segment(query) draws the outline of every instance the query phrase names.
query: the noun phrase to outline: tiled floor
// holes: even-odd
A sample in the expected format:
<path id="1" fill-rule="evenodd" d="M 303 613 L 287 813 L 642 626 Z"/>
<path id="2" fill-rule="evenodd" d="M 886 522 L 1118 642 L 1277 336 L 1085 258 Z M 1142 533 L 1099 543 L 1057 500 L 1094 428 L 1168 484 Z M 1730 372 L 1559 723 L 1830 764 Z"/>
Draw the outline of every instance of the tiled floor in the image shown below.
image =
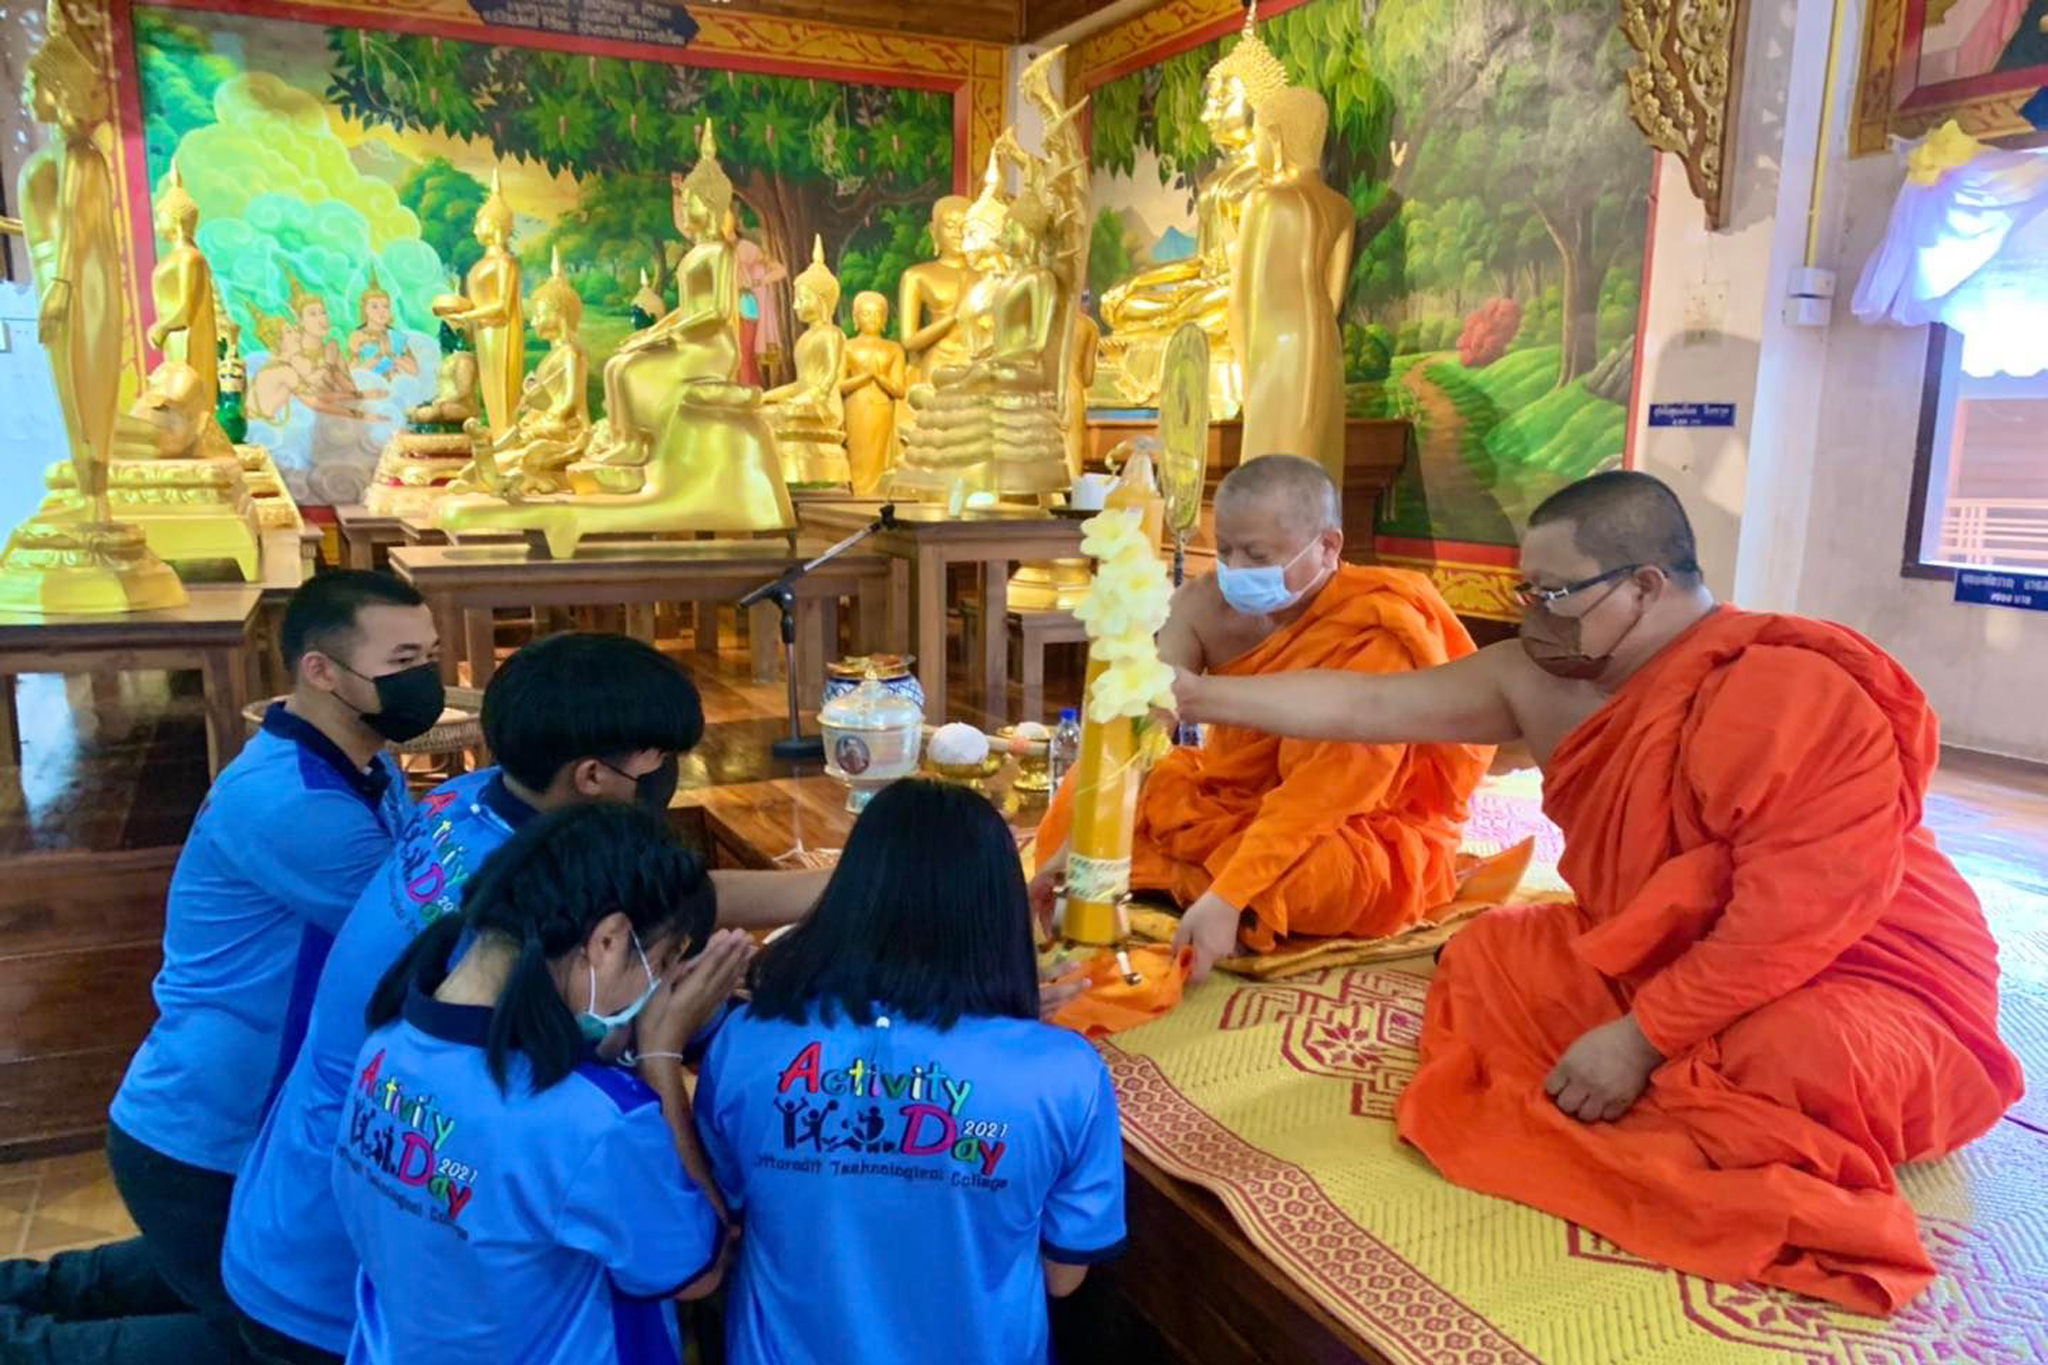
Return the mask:
<path id="1" fill-rule="evenodd" d="M 0 1166 L 0 1256 L 44 1258 L 64 1250 L 125 1238 L 135 1231 L 99 1150 Z"/>

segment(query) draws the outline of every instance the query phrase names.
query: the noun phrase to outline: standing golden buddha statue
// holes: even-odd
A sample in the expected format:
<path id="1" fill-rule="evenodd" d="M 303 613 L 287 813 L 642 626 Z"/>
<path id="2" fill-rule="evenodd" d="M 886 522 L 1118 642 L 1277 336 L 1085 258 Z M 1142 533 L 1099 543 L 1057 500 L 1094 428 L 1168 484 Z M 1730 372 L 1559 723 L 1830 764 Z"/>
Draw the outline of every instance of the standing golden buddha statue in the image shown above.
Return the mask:
<path id="1" fill-rule="evenodd" d="M 955 324 L 960 305 L 978 277 L 963 251 L 964 220 L 971 201 L 962 195 L 947 195 L 934 202 L 929 228 L 938 259 L 910 267 L 900 276 L 898 309 L 900 339 L 908 360 L 910 384 L 927 382 L 938 368 L 965 363 L 968 340 Z"/>
<path id="2" fill-rule="evenodd" d="M 155 217 L 157 232 L 172 244 L 152 273 L 152 296 L 156 316 L 147 333 L 149 345 L 161 351 L 166 362 L 187 364 L 198 376 L 210 412 L 217 403 L 219 388 L 218 361 L 219 336 L 212 271 L 195 242 L 199 207 L 186 190 L 174 158 L 164 193 L 159 196 Z"/>
<path id="3" fill-rule="evenodd" d="M 775 433 L 784 479 L 788 485 L 809 487 L 846 485 L 849 481 L 846 417 L 840 386 L 846 337 L 834 320 L 840 295 L 840 284 L 825 263 L 821 237 L 815 237 L 811 264 L 793 280 L 794 308 L 797 319 L 809 324 L 793 348 L 795 380 L 762 394 L 764 414 Z"/>
<path id="4" fill-rule="evenodd" d="M 840 386 L 844 401 L 851 491 L 858 497 L 878 497 L 886 474 L 895 466 L 898 450 L 898 406 L 908 390 L 906 348 L 884 335 L 890 309 L 885 296 L 872 290 L 856 295 L 851 309 L 858 334 L 845 345 Z"/>
<path id="5" fill-rule="evenodd" d="M 567 470 L 585 451 L 591 432 L 587 394 L 588 358 L 578 336 L 584 310 L 581 298 L 562 274 L 559 247 L 552 254 L 550 276 L 532 295 L 532 322 L 535 333 L 551 347 L 527 379 L 508 428 L 484 433 L 470 423 L 474 460 L 448 487 L 451 493 L 479 491 L 501 493 L 510 489 L 526 495 L 566 492 L 571 486 Z"/>
<path id="6" fill-rule="evenodd" d="M 1342 351 L 1336 318 L 1343 299 L 1355 221 L 1349 202 L 1321 181 L 1319 169 L 1328 120 L 1325 99 L 1310 89 L 1290 88 L 1268 97 L 1259 107 L 1255 149 L 1263 180 L 1245 204 L 1230 312 L 1232 342 L 1247 361 L 1241 459 L 1286 452 L 1318 461 L 1341 489 L 1344 479 L 1344 384 Z"/>
<path id="7" fill-rule="evenodd" d="M 20 220 L 0 220 L 1 226 L 24 235 L 40 295 L 38 332 L 47 353 L 67 437 L 71 470 L 82 504 L 71 517 L 39 513 L 14 531 L 0 557 L 0 608 L 39 614 L 110 613 L 177 606 L 187 600 L 182 583 L 149 547 L 140 527 L 112 522 L 107 481 L 119 401 L 125 322 L 114 179 L 102 146 L 112 144 L 112 91 L 103 73 L 111 71 L 105 6 L 83 0 L 50 0 L 45 42 L 28 60 L 24 96 L 32 117 L 54 127 L 54 145 L 27 160 L 19 184 Z"/>
<path id="8" fill-rule="evenodd" d="M 1256 34 L 1256 0 L 1248 8 L 1239 42 L 1206 73 L 1200 119 L 1221 159 L 1198 188 L 1196 199 L 1196 250 L 1192 256 L 1149 269 L 1103 293 L 1100 314 L 1109 331 L 1102 344 L 1103 367 L 1114 372 L 1117 391 L 1130 402 L 1148 405 L 1158 401 L 1166 343 L 1182 323 L 1196 322 L 1210 338 L 1211 352 L 1211 414 L 1215 420 L 1237 416 L 1245 392 L 1241 362 L 1229 345 L 1228 316 L 1237 241 L 1244 201 L 1260 181 L 1252 147 L 1255 111 L 1263 101 L 1289 84 L 1285 67 Z"/>
<path id="9" fill-rule="evenodd" d="M 525 346 L 519 261 L 509 250 L 514 228 L 514 215 L 503 197 L 499 172 L 494 169 L 489 194 L 475 217 L 474 234 L 486 251 L 466 277 L 465 294 L 436 299 L 433 312 L 456 326 L 467 328 L 473 340 L 486 419 L 493 433 L 508 429 L 522 387 Z"/>
<path id="10" fill-rule="evenodd" d="M 700 132 L 700 158 L 688 175 L 672 177 L 678 223 L 693 243 L 677 269 L 678 307 L 626 341 L 605 365 L 606 417 L 591 434 L 588 458 L 569 467 L 573 494 L 542 497 L 453 496 L 439 505 L 435 520 L 445 530 L 528 529 L 542 532 L 553 555 L 567 557 L 586 534 L 779 530 L 796 525 L 771 431 L 762 417 L 759 389 L 734 382 L 739 363 L 735 246 L 722 230 L 734 190 L 718 161 L 709 123 Z"/>

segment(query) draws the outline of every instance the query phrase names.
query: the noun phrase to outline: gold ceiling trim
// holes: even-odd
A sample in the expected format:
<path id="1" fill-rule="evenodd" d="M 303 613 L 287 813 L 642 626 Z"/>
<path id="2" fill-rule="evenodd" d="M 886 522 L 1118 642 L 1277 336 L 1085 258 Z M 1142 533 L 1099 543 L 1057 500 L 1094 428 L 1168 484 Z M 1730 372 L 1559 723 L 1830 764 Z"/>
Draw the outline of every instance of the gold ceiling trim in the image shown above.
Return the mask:
<path id="1" fill-rule="evenodd" d="M 1710 229 L 1724 226 L 1747 16 L 1746 0 L 1622 0 L 1622 30 L 1641 58 L 1627 74 L 1631 115 L 1652 145 L 1681 158 L 1692 189 L 1704 204 Z"/>

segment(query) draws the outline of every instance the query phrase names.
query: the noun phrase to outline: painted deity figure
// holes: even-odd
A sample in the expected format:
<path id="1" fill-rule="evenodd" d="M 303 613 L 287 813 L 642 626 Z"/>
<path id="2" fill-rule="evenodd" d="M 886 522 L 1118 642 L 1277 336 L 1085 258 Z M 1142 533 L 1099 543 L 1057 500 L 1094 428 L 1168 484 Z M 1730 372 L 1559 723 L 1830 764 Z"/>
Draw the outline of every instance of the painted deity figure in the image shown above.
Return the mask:
<path id="1" fill-rule="evenodd" d="M 794 346 L 795 379 L 762 395 L 763 411 L 775 433 L 785 481 L 795 485 L 835 485 L 849 482 L 846 418 L 840 383 L 846 338 L 834 319 L 841 287 L 825 262 L 821 238 L 815 238 L 811 263 L 794 281 L 795 310 L 799 320 L 809 324 Z"/>
<path id="2" fill-rule="evenodd" d="M 394 310 L 392 298 L 379 284 L 373 267 L 370 272 L 368 286 L 359 297 L 358 325 L 348 338 L 347 349 L 353 368 L 369 371 L 388 381 L 395 375 L 416 375 L 419 371 L 419 362 L 408 347 L 402 344 L 393 330 Z"/>
<path id="3" fill-rule="evenodd" d="M 155 317 L 146 334 L 150 345 L 163 353 L 165 362 L 189 366 L 196 375 L 209 412 L 214 407 L 219 392 L 218 349 L 219 338 L 212 270 L 195 242 L 198 219 L 198 206 L 183 186 L 181 175 L 174 159 L 165 192 L 158 198 L 155 217 L 157 232 L 172 244 L 152 273 L 151 288 Z"/>
<path id="4" fill-rule="evenodd" d="M 578 336 L 584 308 L 580 297 L 561 273 L 559 250 L 553 256 L 550 276 L 532 296 L 534 332 L 551 347 L 527 379 L 509 428 L 482 433 L 470 422 L 475 452 L 474 463 L 451 484 L 451 491 L 515 492 L 526 495 L 565 492 L 570 486 L 567 467 L 583 455 L 591 432 L 587 395 L 588 359 Z"/>
<path id="5" fill-rule="evenodd" d="M 1285 452 L 1316 460 L 1342 488 L 1344 471 L 1344 392 L 1342 352 L 1336 319 L 1343 297 L 1355 220 L 1348 201 L 1321 181 L 1319 169 L 1327 125 L 1327 104 L 1315 91 L 1292 87 L 1270 97 L 1260 105 L 1255 147 L 1263 179 L 1247 202 L 1239 239 L 1230 317 L 1233 342 L 1246 363 L 1242 459 Z"/>
<path id="6" fill-rule="evenodd" d="M 519 262 L 509 251 L 515 219 L 502 194 L 499 172 L 494 170 L 489 194 L 475 217 L 474 232 L 485 253 L 465 278 L 465 295 L 435 301 L 435 314 L 468 327 L 476 355 L 481 393 L 486 419 L 493 432 L 507 430 L 521 389 L 524 371 L 524 333 Z"/>
<path id="7" fill-rule="evenodd" d="M 890 308 L 885 296 L 872 290 L 856 295 L 852 309 L 857 335 L 845 344 L 839 388 L 844 398 L 851 491 L 858 497 L 879 496 L 885 476 L 895 464 L 898 452 L 898 406 L 908 390 L 906 348 L 884 335 Z"/>
<path id="8" fill-rule="evenodd" d="M 957 312 L 979 275 L 963 252 L 963 232 L 970 202 L 965 196 L 947 195 L 934 202 L 929 229 L 938 253 L 936 260 L 915 265 L 904 271 L 899 282 L 899 335 L 908 360 L 911 384 L 926 382 L 938 368 L 964 363 L 968 349 L 967 338 L 956 326 Z"/>
<path id="9" fill-rule="evenodd" d="M 271 354 L 261 370 L 255 376 L 247 405 L 251 414 L 276 426 L 285 424 L 294 398 L 319 413 L 361 419 L 369 416 L 361 408 L 364 397 L 352 379 L 341 347 L 333 338 L 333 327 L 328 307 L 320 295 L 310 292 L 287 270 L 289 320 L 257 313 L 257 331 Z"/>
<path id="10" fill-rule="evenodd" d="M 1111 332 L 1103 354 L 1118 365 L 1118 389 L 1133 402 L 1149 403 L 1157 399 L 1168 338 L 1189 320 L 1201 325 L 1211 341 L 1211 414 L 1222 418 L 1236 415 L 1241 405 L 1243 384 L 1240 360 L 1229 349 L 1228 312 L 1237 242 L 1245 201 L 1261 181 L 1253 148 L 1255 114 L 1260 103 L 1289 84 L 1286 69 L 1255 32 L 1256 3 L 1248 9 L 1239 42 L 1206 74 L 1200 117 L 1221 159 L 1198 189 L 1196 203 L 1196 251 L 1189 257 L 1155 267 L 1103 293 L 1100 316 Z"/>

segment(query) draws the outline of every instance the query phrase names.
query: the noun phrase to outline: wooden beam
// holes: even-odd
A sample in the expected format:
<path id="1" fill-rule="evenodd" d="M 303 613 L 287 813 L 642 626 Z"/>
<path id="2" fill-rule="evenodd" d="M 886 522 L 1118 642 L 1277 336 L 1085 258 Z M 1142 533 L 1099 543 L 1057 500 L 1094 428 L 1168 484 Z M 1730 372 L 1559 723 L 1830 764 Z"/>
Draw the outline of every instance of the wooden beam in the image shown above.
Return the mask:
<path id="1" fill-rule="evenodd" d="M 1020 40 L 1020 0 L 949 0 L 942 4 L 906 4 L 899 0 L 745 0 L 739 4 L 725 5 L 696 0 L 687 7 L 700 14 L 727 12 L 755 14 L 839 24 L 872 30 L 1008 44 Z"/>
<path id="2" fill-rule="evenodd" d="M 1023 12 L 1021 42 L 1035 42 L 1097 12 L 1111 8 L 1111 0 L 1021 0 Z"/>

